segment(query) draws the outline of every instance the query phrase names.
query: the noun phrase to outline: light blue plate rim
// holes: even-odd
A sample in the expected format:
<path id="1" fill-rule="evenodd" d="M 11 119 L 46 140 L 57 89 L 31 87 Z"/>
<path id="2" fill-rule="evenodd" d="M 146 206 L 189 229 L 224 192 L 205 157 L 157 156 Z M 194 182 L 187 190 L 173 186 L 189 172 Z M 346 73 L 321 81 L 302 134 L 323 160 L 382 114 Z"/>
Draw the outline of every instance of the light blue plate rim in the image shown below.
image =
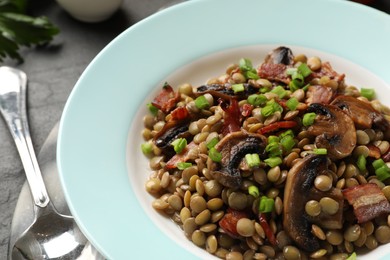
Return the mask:
<path id="1" fill-rule="evenodd" d="M 81 228 L 97 249 L 108 259 L 151 259 L 155 257 L 162 259 L 196 259 L 196 257 L 170 240 L 152 223 L 139 204 L 128 180 L 126 165 L 126 146 L 129 128 L 133 117 L 144 97 L 163 79 L 177 68 L 205 55 L 230 48 L 258 44 L 281 44 L 302 46 L 338 55 L 364 67 L 390 84 L 390 51 L 390 16 L 384 13 L 362 5 L 342 0 L 240 0 L 192 0 L 159 12 L 132 26 L 107 45 L 88 66 L 76 84 L 66 104 L 60 123 L 57 155 L 60 177 L 70 209 Z"/>

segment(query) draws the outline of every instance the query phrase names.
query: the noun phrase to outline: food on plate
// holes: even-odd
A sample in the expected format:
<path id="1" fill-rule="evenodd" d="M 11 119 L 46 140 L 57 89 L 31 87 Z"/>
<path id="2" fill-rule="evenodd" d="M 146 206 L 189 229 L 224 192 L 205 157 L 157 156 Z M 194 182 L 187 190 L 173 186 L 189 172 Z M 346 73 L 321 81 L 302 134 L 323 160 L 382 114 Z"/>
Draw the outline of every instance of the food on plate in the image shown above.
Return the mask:
<path id="1" fill-rule="evenodd" d="M 383 244 L 390 242 L 390 110 L 378 101 L 372 88 L 365 86 L 359 88 L 347 85 L 346 76 L 334 70 L 329 62 L 302 54 L 294 55 L 291 49 L 281 46 L 271 51 L 258 66 L 254 67 L 249 59 L 243 58 L 236 64 L 230 65 L 222 75 L 207 81 L 204 85 L 196 86 L 186 83 L 177 88 L 166 82 L 157 96 L 147 105 L 150 111 L 144 118 L 144 123 L 142 151 L 150 160 L 151 175 L 145 185 L 147 191 L 155 197 L 152 206 L 169 217 L 181 227 L 186 235 L 195 245 L 220 258 L 227 259 L 301 259 L 314 258 L 351 259 L 361 252 L 374 249 Z"/>

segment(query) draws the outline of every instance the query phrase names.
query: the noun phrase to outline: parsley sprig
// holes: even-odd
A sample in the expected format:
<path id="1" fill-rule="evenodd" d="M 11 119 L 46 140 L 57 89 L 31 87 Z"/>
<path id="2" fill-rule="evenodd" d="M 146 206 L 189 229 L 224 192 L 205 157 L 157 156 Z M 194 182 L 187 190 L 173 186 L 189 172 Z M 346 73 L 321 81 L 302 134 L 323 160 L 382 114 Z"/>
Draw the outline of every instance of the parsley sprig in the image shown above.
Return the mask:
<path id="1" fill-rule="evenodd" d="M 37 17 L 32 17 L 26 14 L 26 0 L 0 0 L 0 63 L 7 57 L 14 59 L 23 63 L 23 59 L 19 53 L 20 47 L 23 46 L 30 47 L 33 45 L 42 45 L 51 41 L 55 35 L 59 33 L 59 29 L 50 22 L 48 18 L 43 16 Z"/>

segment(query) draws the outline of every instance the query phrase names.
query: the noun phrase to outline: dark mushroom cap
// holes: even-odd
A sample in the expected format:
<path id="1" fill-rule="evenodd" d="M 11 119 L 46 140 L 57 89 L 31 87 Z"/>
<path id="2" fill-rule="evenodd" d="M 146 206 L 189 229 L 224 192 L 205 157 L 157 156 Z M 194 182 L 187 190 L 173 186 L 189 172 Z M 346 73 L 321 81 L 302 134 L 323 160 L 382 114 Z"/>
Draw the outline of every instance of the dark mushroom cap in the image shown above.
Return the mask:
<path id="1" fill-rule="evenodd" d="M 244 89 L 244 91 L 235 93 L 232 88 L 232 84 L 231 84 L 225 83 L 227 84 L 208 84 L 197 87 L 196 92 L 197 95 L 208 93 L 209 93 L 214 96 L 227 100 L 233 97 L 238 98 L 239 100 L 243 99 L 247 99 L 249 95 L 254 94 L 258 92 L 258 88 L 257 88 L 251 84 L 247 83 L 243 83 Z"/>
<path id="2" fill-rule="evenodd" d="M 161 149 L 163 153 L 168 161 L 175 153 L 175 152 L 171 144 L 175 139 L 180 138 L 186 138 L 188 142 L 191 135 L 188 131 L 190 121 L 187 119 L 182 120 L 174 120 L 168 121 L 160 131 L 155 135 L 153 140 L 156 146 Z"/>
<path id="3" fill-rule="evenodd" d="M 255 153 L 259 154 L 260 158 L 264 157 L 265 153 L 265 148 L 267 140 L 264 136 L 258 134 L 254 134 L 248 133 L 242 131 L 238 131 L 226 135 L 215 147 L 222 155 L 222 159 L 220 163 L 220 168 L 212 173 L 215 179 L 223 185 L 227 187 L 234 188 L 240 188 L 242 181 L 242 179 L 239 168 L 239 164 L 246 154 L 251 153 Z"/>
<path id="4" fill-rule="evenodd" d="M 317 103 L 313 103 L 308 108 L 308 112 L 315 112 L 317 115 L 314 124 L 307 128 L 309 135 L 316 136 L 315 143 L 318 148 L 326 148 L 328 152 L 329 157 L 336 160 L 344 158 L 350 155 L 356 145 L 356 131 L 353 120 L 349 116 L 336 106 Z"/>
<path id="5" fill-rule="evenodd" d="M 266 64 L 267 63 L 278 64 L 290 65 L 293 64 L 294 58 L 294 56 L 290 48 L 282 46 L 279 47 L 275 49 L 270 52 L 265 59 Z"/>
<path id="6" fill-rule="evenodd" d="M 296 163 L 290 170 L 288 174 L 284 191 L 284 214 L 283 224 L 284 228 L 293 241 L 301 248 L 312 253 L 320 248 L 320 240 L 311 233 L 311 227 L 313 223 L 326 228 L 342 228 L 343 197 L 341 190 L 337 188 L 332 188 L 326 192 L 317 190 L 314 185 L 315 178 L 320 175 L 329 173 L 328 166 L 328 160 L 327 156 L 321 155 L 309 155 Z M 329 197 L 335 200 L 339 203 L 339 209 L 337 213 L 331 216 L 323 212 L 316 217 L 310 216 L 306 213 L 305 208 L 306 203 L 310 200 L 315 200 L 319 201 L 322 197 Z"/>
<path id="7" fill-rule="evenodd" d="M 386 138 L 390 138 L 390 124 L 381 113 L 377 111 L 368 103 L 351 96 L 342 95 L 335 98 L 331 104 L 336 106 L 343 110 L 347 114 L 351 117 L 355 124 L 356 128 L 361 129 L 367 129 L 372 127 L 373 125 L 379 129 L 384 132 Z"/>

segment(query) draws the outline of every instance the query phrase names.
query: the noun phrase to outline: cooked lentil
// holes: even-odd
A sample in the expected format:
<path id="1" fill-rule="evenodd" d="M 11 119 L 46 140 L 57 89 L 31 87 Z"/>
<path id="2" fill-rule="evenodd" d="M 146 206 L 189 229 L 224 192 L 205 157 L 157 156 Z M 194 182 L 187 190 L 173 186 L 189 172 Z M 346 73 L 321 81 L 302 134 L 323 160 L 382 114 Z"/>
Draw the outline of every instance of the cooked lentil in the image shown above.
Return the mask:
<path id="1" fill-rule="evenodd" d="M 152 144 L 149 165 L 153 172 L 145 183 L 145 190 L 156 198 L 152 204 L 153 208 L 169 216 L 181 226 L 188 239 L 211 254 L 224 259 L 345 259 L 353 252 L 366 249 L 373 250 L 380 244 L 390 243 L 390 217 L 388 213 L 374 218 L 364 223 L 357 222 L 353 206 L 337 198 L 334 191 L 343 196 L 342 191 L 369 183 L 377 184 L 386 200 L 390 200 L 390 180 L 379 180 L 371 164 L 375 160 L 383 157 L 388 168 L 390 155 L 390 109 L 384 106 L 377 100 L 369 101 L 361 96 L 358 87 L 347 85 L 344 79 L 345 75 L 336 73 L 328 63 L 315 56 L 310 58 L 304 54 L 283 57 L 287 63 L 273 64 L 277 48 L 257 69 L 234 64 L 229 65 L 221 75 L 207 81 L 205 87 L 212 90 L 201 91 L 187 82 L 177 87 L 177 97 L 173 98 L 175 91 L 168 99 L 174 105 L 166 111 L 159 109 L 157 115 L 146 115 L 143 119 L 144 129 L 141 134 L 145 141 Z M 321 242 L 319 247 L 306 252 L 284 226 L 284 217 L 290 209 L 284 204 L 287 184 L 293 168 L 309 156 L 313 156 L 317 148 L 324 148 L 319 140 L 320 132 L 313 136 L 311 126 L 302 126 L 303 115 L 312 107 L 312 103 L 319 103 L 324 106 L 335 101 L 336 96 L 349 96 L 372 107 L 377 118 L 371 122 L 354 121 L 355 144 L 349 153 L 340 158 L 335 158 L 331 147 L 327 147 L 327 170 L 304 184 L 315 190 L 316 196 L 303 195 L 303 200 L 295 205 L 309 221 L 309 233 Z M 228 136 L 234 136 L 236 131 L 249 136 L 264 136 L 264 146 L 260 150 L 253 148 L 248 153 L 259 153 L 260 163 L 252 168 L 245 159 L 247 142 L 232 141 L 226 154 L 221 148 Z M 169 146 L 172 138 L 187 138 L 187 146 L 182 154 L 172 155 Z M 323 216 L 337 217 L 341 207 L 344 221 L 341 227 L 329 226 L 317 220 Z M 230 92 L 232 84 L 243 84 L 244 90 L 233 94 L 234 98 L 223 92 L 217 93 L 212 84 Z M 271 212 L 258 212 L 262 195 L 273 200 Z M 366 170 L 357 167 L 357 159 L 360 155 L 367 159 Z M 296 108 L 290 110 L 285 104 L 293 96 L 298 102 Z M 213 149 L 222 154 L 221 161 L 211 158 L 208 152 Z M 206 101 L 205 108 L 199 108 L 194 101 L 201 95 Z M 282 161 L 277 165 L 269 165 L 265 159 L 279 157 Z M 284 67 L 283 74 L 274 75 L 275 70 L 267 71 L 267 67 Z M 247 189 L 255 185 L 259 190 L 259 196 L 250 195 Z M 260 105 L 251 103 L 247 96 L 254 93 Z M 177 168 L 176 162 L 190 162 L 182 171 Z M 158 107 L 162 97 L 156 97 L 152 103 Z M 299 76 L 305 85 L 294 86 L 297 82 Z M 236 168 L 226 175 L 224 167 Z M 268 146 L 273 135 L 275 143 L 272 147 Z M 259 78 L 251 78 L 250 73 L 255 73 Z M 328 134 L 332 134 L 330 129 L 322 129 Z M 291 134 L 290 140 L 282 139 Z M 314 124 L 321 118 L 317 115 Z M 232 186 L 233 180 L 240 182 Z M 224 160 L 232 160 L 225 165 Z M 273 239 L 279 242 L 273 245 Z M 238 99 L 237 105 L 232 101 Z M 167 141 L 166 146 L 160 144 Z M 332 93 L 328 98 L 326 93 Z M 213 140 L 217 141 L 211 146 Z"/>

